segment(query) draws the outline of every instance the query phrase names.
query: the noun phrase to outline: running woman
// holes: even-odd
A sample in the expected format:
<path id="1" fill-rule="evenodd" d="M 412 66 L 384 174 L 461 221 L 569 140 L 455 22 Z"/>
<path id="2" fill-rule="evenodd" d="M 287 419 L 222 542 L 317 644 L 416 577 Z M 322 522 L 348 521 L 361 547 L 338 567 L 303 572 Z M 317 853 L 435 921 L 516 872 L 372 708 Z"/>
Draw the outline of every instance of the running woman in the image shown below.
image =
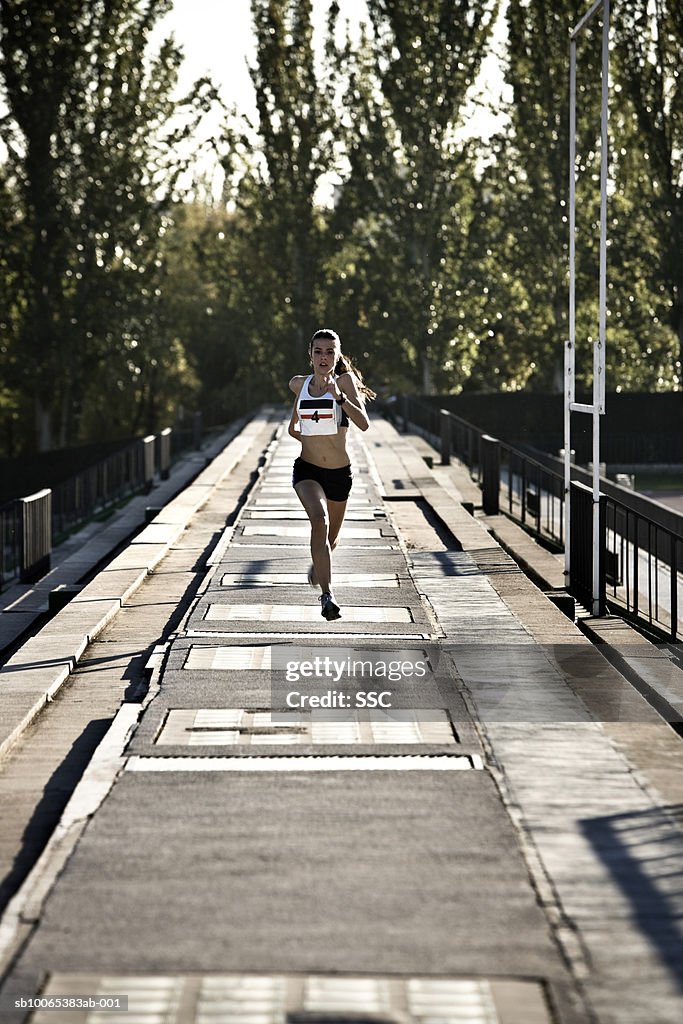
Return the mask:
<path id="1" fill-rule="evenodd" d="M 364 431 L 370 426 L 363 402 L 375 397 L 349 359 L 342 355 L 340 338 L 332 329 L 321 329 L 313 335 L 309 350 L 312 373 L 307 376 L 294 376 L 288 384 L 296 396 L 289 427 L 289 434 L 302 443 L 301 455 L 295 461 L 293 471 L 293 486 L 310 520 L 312 565 L 308 577 L 311 585 L 320 587 L 321 614 L 328 621 L 339 619 L 342 614 L 333 594 L 331 572 L 331 551 L 335 548 L 344 517 L 353 476 L 345 441 L 350 421 Z"/>

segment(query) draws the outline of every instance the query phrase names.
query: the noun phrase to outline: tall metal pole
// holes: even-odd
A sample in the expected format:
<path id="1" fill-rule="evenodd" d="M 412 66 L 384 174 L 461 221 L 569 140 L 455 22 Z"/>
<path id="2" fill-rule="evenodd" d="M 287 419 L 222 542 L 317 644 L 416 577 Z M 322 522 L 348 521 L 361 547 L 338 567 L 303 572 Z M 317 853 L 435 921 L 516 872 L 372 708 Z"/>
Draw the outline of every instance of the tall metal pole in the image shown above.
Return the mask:
<path id="1" fill-rule="evenodd" d="M 578 412 L 591 415 L 593 428 L 593 468 L 592 479 L 593 517 L 592 611 L 594 615 L 600 614 L 600 471 L 600 417 L 605 411 L 605 370 L 607 271 L 607 196 L 608 150 L 609 38 L 610 0 L 596 0 L 570 34 L 569 203 L 569 249 L 570 271 L 569 294 L 569 329 L 565 352 L 565 401 L 564 422 L 565 444 L 565 581 L 571 583 L 571 546 L 570 542 L 571 520 L 571 412 Z M 593 400 L 591 405 L 577 403 L 575 399 L 575 315 L 576 253 L 575 249 L 576 217 L 576 39 L 601 6 L 603 11 L 601 93 L 600 250 L 599 289 L 599 320 L 598 339 L 593 348 Z"/>
<path id="2" fill-rule="evenodd" d="M 608 137 L 609 49 L 609 28 L 610 6 L 609 0 L 604 0 L 603 12 L 601 98 L 601 160 L 600 183 L 601 194 L 600 217 L 599 340 L 594 350 L 593 399 L 593 589 L 593 615 L 599 615 L 601 611 L 600 603 L 601 583 L 600 576 L 600 417 L 605 411 L 606 302 L 607 290 L 607 209 Z"/>
<path id="3" fill-rule="evenodd" d="M 571 554 L 571 539 L 570 534 L 571 520 L 571 407 L 575 400 L 575 352 L 576 334 L 575 311 L 575 287 L 576 173 L 575 165 L 576 161 L 576 40 L 573 36 L 570 43 L 570 102 L 569 125 L 569 309 L 568 336 L 565 345 L 564 372 L 564 513 L 564 539 L 565 547 L 564 570 L 565 587 L 570 587 Z"/>

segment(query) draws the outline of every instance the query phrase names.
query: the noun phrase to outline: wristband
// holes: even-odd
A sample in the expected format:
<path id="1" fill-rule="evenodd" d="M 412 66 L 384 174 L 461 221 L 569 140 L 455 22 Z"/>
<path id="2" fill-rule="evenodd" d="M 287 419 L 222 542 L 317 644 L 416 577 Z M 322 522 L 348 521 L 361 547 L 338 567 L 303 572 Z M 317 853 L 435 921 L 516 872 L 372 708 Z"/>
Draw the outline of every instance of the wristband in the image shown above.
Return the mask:
<path id="1" fill-rule="evenodd" d="M 341 405 L 346 401 L 347 397 L 344 393 L 342 393 L 340 398 L 337 399 L 337 404 Z"/>

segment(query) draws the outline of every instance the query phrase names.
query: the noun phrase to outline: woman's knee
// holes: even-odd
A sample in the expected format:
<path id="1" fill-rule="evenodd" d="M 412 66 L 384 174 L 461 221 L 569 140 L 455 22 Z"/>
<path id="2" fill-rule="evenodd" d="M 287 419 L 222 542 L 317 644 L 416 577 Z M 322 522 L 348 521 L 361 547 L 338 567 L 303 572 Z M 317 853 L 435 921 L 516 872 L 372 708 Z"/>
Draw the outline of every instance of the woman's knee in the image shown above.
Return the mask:
<path id="1" fill-rule="evenodd" d="M 309 512 L 309 518 L 313 535 L 327 540 L 329 527 L 329 517 L 324 507 L 319 507 Z"/>

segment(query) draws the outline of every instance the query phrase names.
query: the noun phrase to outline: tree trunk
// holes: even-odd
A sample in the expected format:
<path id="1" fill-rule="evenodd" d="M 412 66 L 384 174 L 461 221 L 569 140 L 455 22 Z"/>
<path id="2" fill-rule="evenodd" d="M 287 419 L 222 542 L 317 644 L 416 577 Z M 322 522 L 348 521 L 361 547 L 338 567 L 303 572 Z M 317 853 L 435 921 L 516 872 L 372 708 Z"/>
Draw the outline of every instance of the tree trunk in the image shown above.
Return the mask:
<path id="1" fill-rule="evenodd" d="M 71 387 L 67 384 L 63 390 L 60 403 L 59 418 L 59 434 L 58 441 L 59 447 L 66 447 L 71 439 L 70 420 L 69 412 Z"/>
<path id="2" fill-rule="evenodd" d="M 42 452 L 54 449 L 54 441 L 52 429 L 52 419 L 50 407 L 44 403 L 41 396 L 36 395 L 34 401 L 34 416 L 37 450 Z"/>
<path id="3" fill-rule="evenodd" d="M 430 356 L 427 351 L 423 351 L 421 358 L 422 362 L 422 386 L 423 394 L 428 395 L 432 395 L 434 390 L 433 385 L 432 369 Z"/>
<path id="4" fill-rule="evenodd" d="M 554 319 L 558 344 L 553 347 L 552 385 L 553 393 L 561 395 L 564 391 L 564 348 L 568 323 L 565 316 L 564 296 L 556 292 L 553 303 Z"/>

